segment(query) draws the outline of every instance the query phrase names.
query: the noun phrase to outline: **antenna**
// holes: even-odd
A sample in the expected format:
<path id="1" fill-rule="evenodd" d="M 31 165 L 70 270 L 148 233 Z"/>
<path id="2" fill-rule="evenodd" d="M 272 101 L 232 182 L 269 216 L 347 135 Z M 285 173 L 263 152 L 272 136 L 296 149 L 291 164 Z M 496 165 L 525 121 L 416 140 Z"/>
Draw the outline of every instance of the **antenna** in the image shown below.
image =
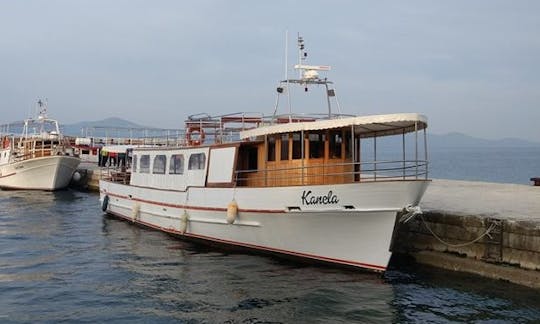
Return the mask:
<path id="1" fill-rule="evenodd" d="M 328 117 L 332 119 L 331 102 L 331 97 L 334 97 L 338 107 L 338 110 L 341 111 L 334 88 L 330 90 L 329 85 L 334 83 L 325 78 L 319 78 L 319 71 L 329 71 L 332 67 L 325 65 L 310 65 L 306 64 L 308 55 L 305 48 L 304 39 L 298 32 L 297 36 L 298 56 L 298 64 L 294 65 L 294 67 L 298 72 L 298 78 L 288 79 L 288 30 L 286 30 L 285 37 L 285 78 L 277 88 L 277 95 L 273 117 L 275 117 L 279 106 L 279 97 L 285 90 L 287 96 L 289 115 L 289 122 L 292 122 L 291 92 L 289 88 L 291 84 L 296 84 L 304 86 L 304 89 L 307 93 L 309 85 L 322 85 L 326 88 L 326 93 L 328 109 Z"/>
<path id="2" fill-rule="evenodd" d="M 290 93 L 288 73 L 288 29 L 286 32 L 286 37 L 285 56 L 285 61 L 286 79 L 285 77 L 286 83 L 286 90 L 289 113 L 289 120 L 291 123 L 292 119 L 292 109 L 290 97 Z"/>
<path id="3" fill-rule="evenodd" d="M 321 79 L 320 80 L 318 71 L 328 71 L 332 68 L 330 66 L 310 65 L 305 64 L 306 59 L 307 61 L 308 54 L 305 48 L 304 39 L 298 33 L 298 63 L 293 67 L 299 71 L 299 77 L 300 82 L 304 85 L 306 93 L 308 89 L 307 85 L 311 83 L 320 83 Z"/>

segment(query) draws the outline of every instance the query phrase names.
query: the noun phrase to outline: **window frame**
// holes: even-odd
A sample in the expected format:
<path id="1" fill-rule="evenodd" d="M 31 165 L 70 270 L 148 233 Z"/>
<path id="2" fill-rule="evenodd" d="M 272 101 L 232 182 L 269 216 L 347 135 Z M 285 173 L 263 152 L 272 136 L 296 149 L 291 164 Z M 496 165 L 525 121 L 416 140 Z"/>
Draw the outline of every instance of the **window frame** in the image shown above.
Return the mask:
<path id="1" fill-rule="evenodd" d="M 188 170 L 203 170 L 205 169 L 206 161 L 206 155 L 203 151 L 199 153 L 195 153 L 191 154 L 190 155 L 188 163 Z M 200 156 L 201 157 L 203 158 L 201 160 Z"/>
<path id="2" fill-rule="evenodd" d="M 169 160 L 170 161 L 169 166 L 169 174 L 176 175 L 182 175 L 184 174 L 185 166 L 185 161 L 184 154 L 179 153 L 177 154 L 172 154 Z M 175 162 L 178 161 L 182 161 L 179 163 L 179 167 L 178 168 L 178 163 Z M 177 161 L 176 158 L 179 157 Z"/>
<path id="3" fill-rule="evenodd" d="M 145 155 L 141 155 L 139 163 L 139 173 L 143 173 L 148 174 L 150 173 L 150 155 L 148 154 L 143 154 Z"/>
<path id="4" fill-rule="evenodd" d="M 152 166 L 152 174 L 165 174 L 167 169 L 166 167 L 167 165 L 167 158 L 165 154 L 159 154 L 154 156 Z M 162 160 L 158 162 L 160 163 L 164 163 L 160 166 L 155 164 L 159 160 Z M 156 170 L 157 165 L 158 166 L 161 168 L 158 170 Z"/>

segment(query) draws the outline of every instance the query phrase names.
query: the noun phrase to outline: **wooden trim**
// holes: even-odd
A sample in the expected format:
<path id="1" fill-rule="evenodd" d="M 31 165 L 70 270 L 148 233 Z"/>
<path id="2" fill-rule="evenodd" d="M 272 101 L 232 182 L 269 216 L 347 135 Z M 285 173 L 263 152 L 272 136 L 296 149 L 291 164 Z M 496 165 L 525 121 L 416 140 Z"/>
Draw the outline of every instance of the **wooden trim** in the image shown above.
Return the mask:
<path id="1" fill-rule="evenodd" d="M 232 182 L 228 183 L 227 182 L 221 183 L 208 183 L 207 182 L 206 187 L 211 188 L 230 188 L 234 187 L 234 179 Z"/>

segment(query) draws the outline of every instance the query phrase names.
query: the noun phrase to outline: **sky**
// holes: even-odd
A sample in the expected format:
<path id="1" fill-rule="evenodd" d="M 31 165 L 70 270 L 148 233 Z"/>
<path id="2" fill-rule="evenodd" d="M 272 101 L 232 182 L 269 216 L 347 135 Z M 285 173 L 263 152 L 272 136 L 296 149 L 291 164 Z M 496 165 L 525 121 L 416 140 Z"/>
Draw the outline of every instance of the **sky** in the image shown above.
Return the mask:
<path id="1" fill-rule="evenodd" d="M 272 114 L 275 104 L 277 83 L 285 77 L 285 36 L 288 31 L 288 62 L 290 66 L 297 62 L 296 36 L 299 32 L 306 41 L 309 65 L 330 65 L 333 69 L 323 75 L 334 81 L 342 113 L 361 115 L 414 112 L 425 114 L 429 121 L 429 132 L 439 134 L 458 132 L 489 139 L 516 137 L 540 143 L 540 1 L 459 0 L 455 1 L 246 1 L 42 0 L 0 0 L 0 124 L 20 120 L 33 114 L 37 98 L 47 98 L 50 116 L 65 124 L 117 116 L 150 127 L 183 128 L 183 121 L 189 115 L 204 112 L 214 115 L 245 111 Z M 316 88 L 306 93 L 290 93 L 293 112 L 325 112 L 325 102 Z M 280 107 L 280 113 L 287 113 L 287 107 Z M 308 94 L 318 101 L 305 99 Z"/>

